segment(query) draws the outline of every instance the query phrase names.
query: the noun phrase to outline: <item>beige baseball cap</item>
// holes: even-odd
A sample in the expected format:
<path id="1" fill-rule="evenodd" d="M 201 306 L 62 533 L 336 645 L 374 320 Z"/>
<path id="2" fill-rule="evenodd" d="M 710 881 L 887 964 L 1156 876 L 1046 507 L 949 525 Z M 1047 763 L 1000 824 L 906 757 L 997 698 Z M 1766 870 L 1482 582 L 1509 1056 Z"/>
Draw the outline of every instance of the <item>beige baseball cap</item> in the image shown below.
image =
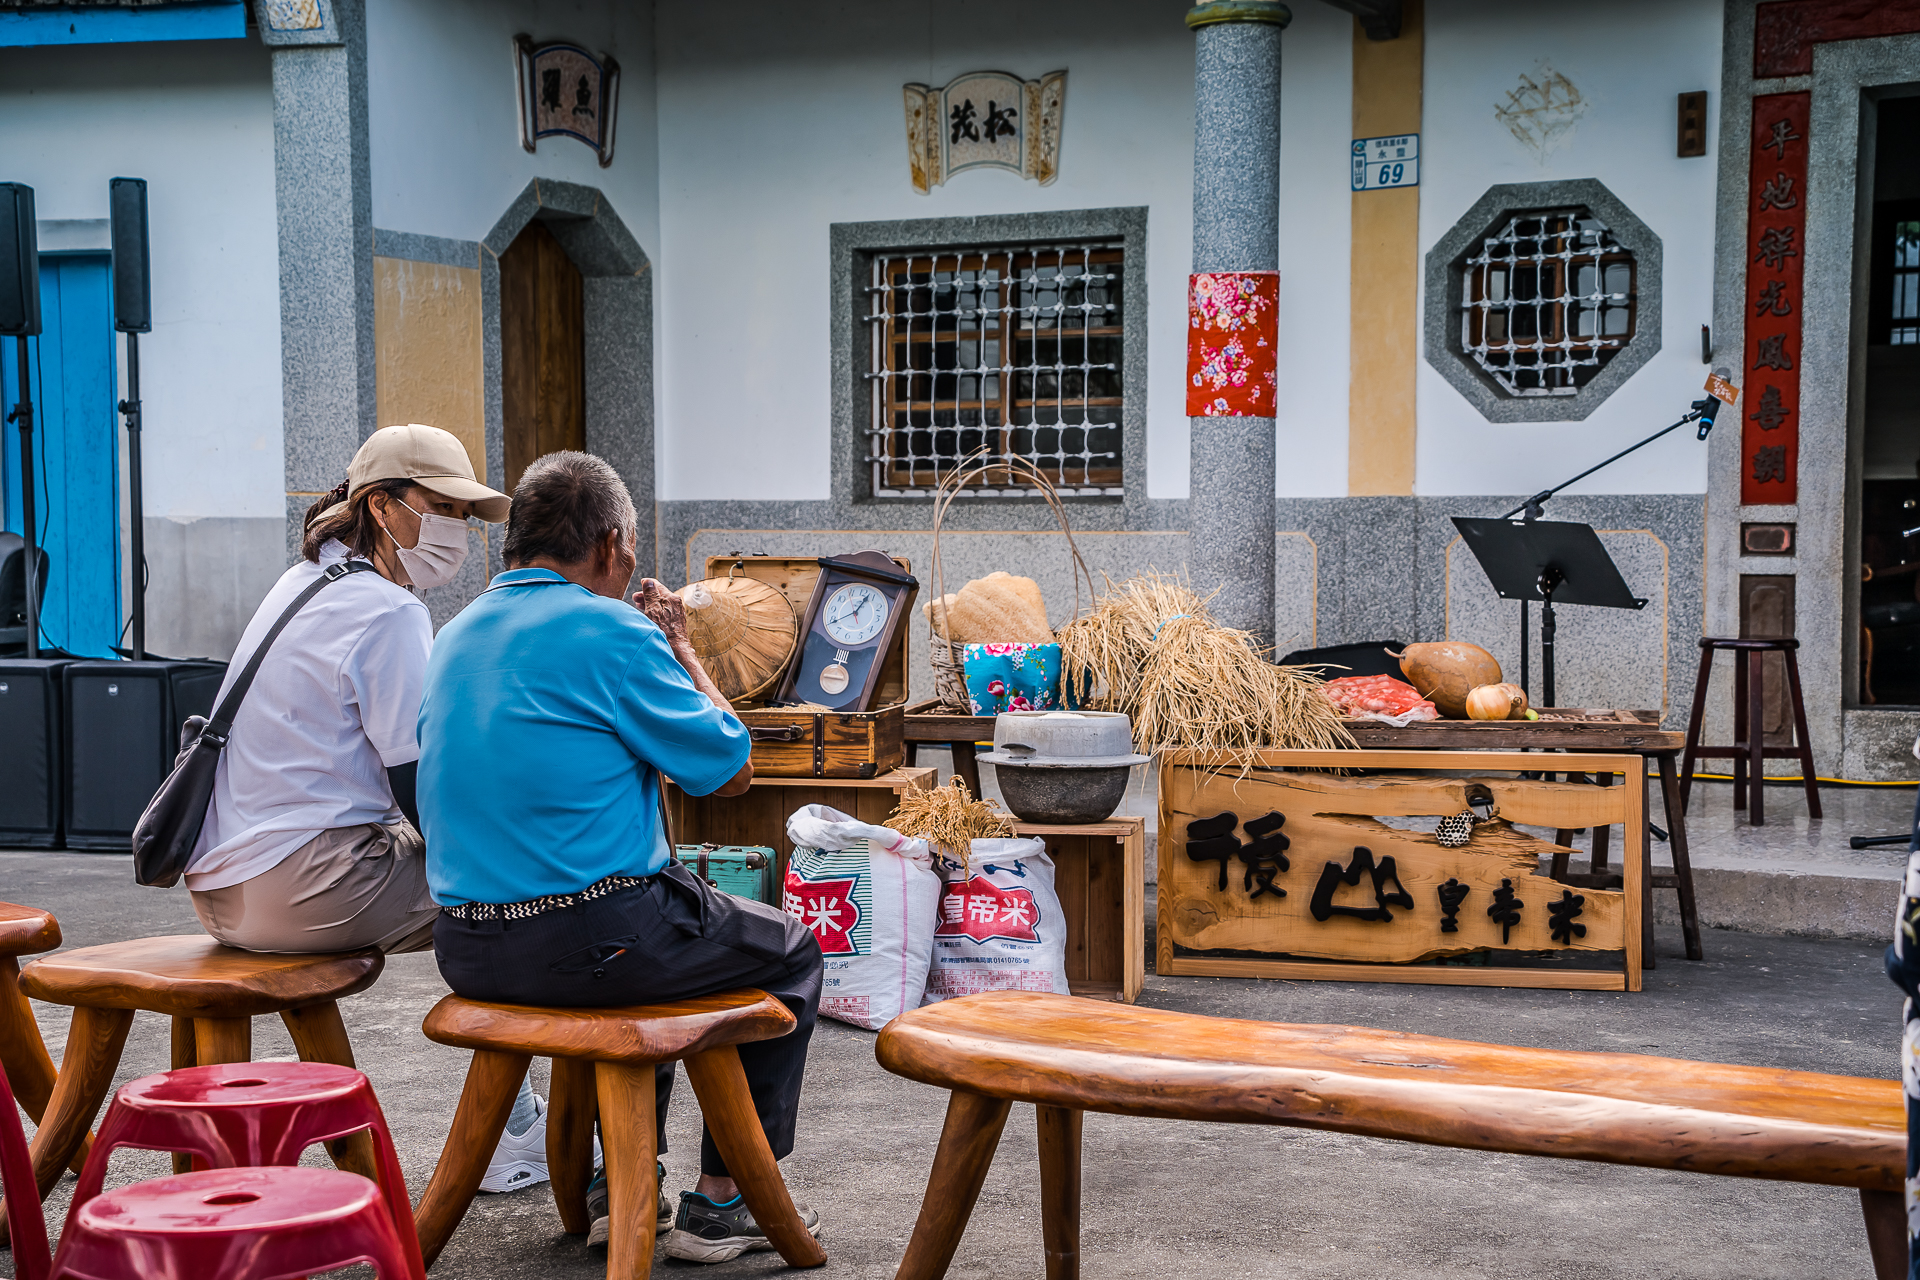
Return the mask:
<path id="1" fill-rule="evenodd" d="M 454 435 L 440 428 L 418 423 L 384 427 L 365 440 L 348 467 L 349 500 L 368 484 L 387 479 L 410 479 L 446 498 L 474 503 L 475 514 L 485 521 L 496 524 L 507 520 L 512 499 L 476 481 L 466 449 Z"/>

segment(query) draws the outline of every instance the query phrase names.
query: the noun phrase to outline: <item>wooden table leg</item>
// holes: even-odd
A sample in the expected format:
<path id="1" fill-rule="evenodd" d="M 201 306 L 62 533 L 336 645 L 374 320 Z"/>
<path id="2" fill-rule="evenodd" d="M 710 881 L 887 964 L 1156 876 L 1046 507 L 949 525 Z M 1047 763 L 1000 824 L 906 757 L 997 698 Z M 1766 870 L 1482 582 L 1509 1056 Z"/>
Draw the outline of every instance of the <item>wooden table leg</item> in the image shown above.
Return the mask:
<path id="1" fill-rule="evenodd" d="M 197 1050 L 193 1019 L 189 1016 L 171 1016 L 171 1068 L 176 1070 L 197 1065 Z M 181 1174 L 192 1171 L 196 1164 L 196 1158 L 189 1152 L 174 1152 L 171 1157 L 174 1174 Z M 205 1161 L 199 1160 L 199 1167 L 206 1168 Z"/>
<path id="2" fill-rule="evenodd" d="M 827 1261 L 823 1247 L 802 1225 L 758 1117 L 735 1046 L 728 1045 L 689 1057 L 683 1062 L 709 1132 L 757 1223 L 790 1266 L 816 1267 Z"/>
<path id="3" fill-rule="evenodd" d="M 415 1213 L 423 1264 L 431 1266 L 458 1225 L 474 1197 L 509 1116 L 531 1060 L 530 1055 L 481 1050 L 475 1052 L 444 1150 Z M 652 1133 L 652 1119 L 648 1118 L 648 1132 Z"/>
<path id="4" fill-rule="evenodd" d="M 1687 958 L 1697 962 L 1704 958 L 1685 824 L 1685 812 L 1672 754 L 1668 752 L 1658 757 L 1663 796 L 1669 827 L 1669 844 L 1674 866 L 1677 892 Z"/>
<path id="5" fill-rule="evenodd" d="M 594 1063 L 583 1059 L 554 1058 L 547 1127 L 547 1157 L 555 1202 L 565 1233 L 584 1234 L 591 1228 L 585 1197 L 593 1175 L 592 1146 L 597 1103 Z"/>
<path id="6" fill-rule="evenodd" d="M 1040 1104 L 1037 1108 L 1037 1120 L 1046 1280 L 1080 1280 L 1080 1232 L 1082 1133 L 1084 1112 Z"/>
<path id="7" fill-rule="evenodd" d="M 14 956 L 0 957 L 0 1068 L 4 1070 L 19 1104 L 37 1125 L 42 1121 L 57 1078 L 57 1073 L 41 1034 L 30 1003 L 18 987 L 18 966 Z M 91 1138 L 83 1140 L 70 1165 L 76 1174 L 80 1173 L 91 1144 Z"/>
<path id="8" fill-rule="evenodd" d="M 1748 785 L 1750 790 L 1749 819 L 1752 826 L 1764 826 L 1764 784 L 1765 778 L 1764 755 L 1765 724 L 1764 703 L 1764 651 L 1756 650 L 1747 655 L 1750 667 L 1749 692 L 1749 733 L 1747 739 L 1750 757 Z"/>
<path id="9" fill-rule="evenodd" d="M 1010 1110 L 1010 1102 L 962 1091 L 953 1091 L 924 1199 L 909 1245 L 894 1280 L 940 1280 L 944 1277 L 975 1205 Z"/>
<path id="10" fill-rule="evenodd" d="M 607 1280 L 643 1280 L 651 1272 L 655 1242 L 656 1172 L 655 1070 L 651 1063 L 635 1065 L 601 1062 L 593 1065 L 608 1176 L 609 1224 Z"/>
<path id="11" fill-rule="evenodd" d="M 31 1143 L 32 1162 L 40 1196 L 44 1201 L 92 1127 L 116 1071 L 133 1018 L 133 1011 L 76 1006 L 74 1010 L 60 1070 L 42 1122 Z"/>
<path id="12" fill-rule="evenodd" d="M 977 754 L 974 743 L 949 743 L 953 772 L 964 782 L 973 798 L 978 799 L 982 796 Z"/>
<path id="13" fill-rule="evenodd" d="M 1641 946 L 1643 971 L 1657 968 L 1653 915 L 1651 836 L 1647 816 L 1651 811 L 1646 802 L 1647 780 L 1643 771 L 1638 781 L 1642 791 L 1642 837 L 1640 855 L 1642 861 L 1641 888 Z M 1623 857 L 1632 856 L 1628 851 L 1623 850 Z"/>
<path id="14" fill-rule="evenodd" d="M 281 1016 L 302 1061 L 327 1063 L 351 1068 L 356 1066 L 350 1041 L 335 1001 L 324 1001 L 297 1009 L 281 1011 Z M 328 1152 L 336 1167 L 380 1182 L 379 1167 L 371 1132 L 364 1131 L 328 1142 Z"/>
<path id="15" fill-rule="evenodd" d="M 1590 872 L 1596 875 L 1605 874 L 1609 862 L 1610 826 L 1601 826 L 1591 829 L 1590 864 Z M 1614 783 L 1614 775 L 1606 772 L 1594 775 L 1595 784 L 1602 787 L 1611 787 Z"/>
<path id="16" fill-rule="evenodd" d="M 1860 1189 L 1860 1196 L 1875 1280 L 1906 1280 L 1909 1273 L 1909 1241 L 1902 1193 L 1896 1192 Z"/>

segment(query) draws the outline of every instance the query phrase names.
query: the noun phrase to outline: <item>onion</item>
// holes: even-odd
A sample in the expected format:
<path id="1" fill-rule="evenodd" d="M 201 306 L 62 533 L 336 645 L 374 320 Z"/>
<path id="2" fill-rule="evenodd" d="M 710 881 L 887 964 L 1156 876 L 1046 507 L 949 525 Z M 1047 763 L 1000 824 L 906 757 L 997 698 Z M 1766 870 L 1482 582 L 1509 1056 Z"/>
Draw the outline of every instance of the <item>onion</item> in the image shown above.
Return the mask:
<path id="1" fill-rule="evenodd" d="M 1503 677 L 1499 665 L 1488 651 L 1469 642 L 1445 641 L 1409 645 L 1401 654 L 1387 653 L 1398 658 L 1405 677 L 1422 696 L 1431 700 L 1445 717 L 1457 719 L 1467 718 L 1466 697 L 1477 686 L 1499 683 Z"/>
<path id="2" fill-rule="evenodd" d="M 1527 695 L 1520 686 L 1508 682 L 1478 686 L 1469 692 L 1465 701 L 1466 711 L 1471 719 L 1485 721 L 1528 719 Z"/>

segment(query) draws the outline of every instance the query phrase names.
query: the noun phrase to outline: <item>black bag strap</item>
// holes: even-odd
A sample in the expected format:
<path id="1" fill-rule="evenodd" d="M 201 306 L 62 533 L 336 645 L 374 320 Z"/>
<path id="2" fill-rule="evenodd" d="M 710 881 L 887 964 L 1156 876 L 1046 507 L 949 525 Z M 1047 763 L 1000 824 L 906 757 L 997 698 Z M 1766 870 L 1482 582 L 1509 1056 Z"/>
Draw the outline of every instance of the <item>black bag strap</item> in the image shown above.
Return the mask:
<path id="1" fill-rule="evenodd" d="M 291 603 L 262 641 L 200 735 L 200 740 L 218 749 L 223 749 L 229 737 L 233 719 L 264 658 L 276 639 L 299 611 L 325 586 L 352 573 L 374 570 L 375 566 L 366 560 L 348 560 L 330 566 Z"/>

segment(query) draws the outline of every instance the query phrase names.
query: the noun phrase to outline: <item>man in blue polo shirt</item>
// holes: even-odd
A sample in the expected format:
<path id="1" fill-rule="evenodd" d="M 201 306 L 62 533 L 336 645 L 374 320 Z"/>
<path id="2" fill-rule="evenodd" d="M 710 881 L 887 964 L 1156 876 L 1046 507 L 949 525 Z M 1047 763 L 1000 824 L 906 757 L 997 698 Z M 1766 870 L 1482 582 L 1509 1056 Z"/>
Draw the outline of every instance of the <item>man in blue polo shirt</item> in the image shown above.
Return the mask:
<path id="1" fill-rule="evenodd" d="M 812 933 L 779 909 L 720 894 L 672 859 L 659 796 L 663 770 L 689 795 L 737 795 L 752 782 L 748 733 L 702 668 L 687 639 L 679 598 L 649 578 L 630 604 L 622 598 L 635 570 L 635 511 L 624 485 L 604 460 L 564 451 L 532 463 L 518 485 L 502 553 L 508 570 L 437 635 L 419 720 L 418 795 L 432 896 L 442 906 L 433 937 L 440 971 L 454 992 L 471 999 L 528 1005 L 588 1007 L 659 1003 L 745 987 L 764 989 L 791 1008 L 799 1023 L 786 1037 L 738 1046 L 747 1081 L 775 1158 L 790 1154 L 807 1049 L 821 992 L 822 956 Z M 742 1202 L 710 1135 L 703 1132 L 700 1179 L 674 1212 L 662 1192 L 658 1226 L 670 1256 L 715 1263 L 770 1244 Z M 659 1150 L 666 1150 L 664 1120 L 674 1067 L 666 1063 L 656 1074 Z M 607 1234 L 604 1181 L 597 1178 L 589 1197 L 598 1244 Z M 817 1233 L 818 1216 L 803 1208 L 802 1219 Z"/>

